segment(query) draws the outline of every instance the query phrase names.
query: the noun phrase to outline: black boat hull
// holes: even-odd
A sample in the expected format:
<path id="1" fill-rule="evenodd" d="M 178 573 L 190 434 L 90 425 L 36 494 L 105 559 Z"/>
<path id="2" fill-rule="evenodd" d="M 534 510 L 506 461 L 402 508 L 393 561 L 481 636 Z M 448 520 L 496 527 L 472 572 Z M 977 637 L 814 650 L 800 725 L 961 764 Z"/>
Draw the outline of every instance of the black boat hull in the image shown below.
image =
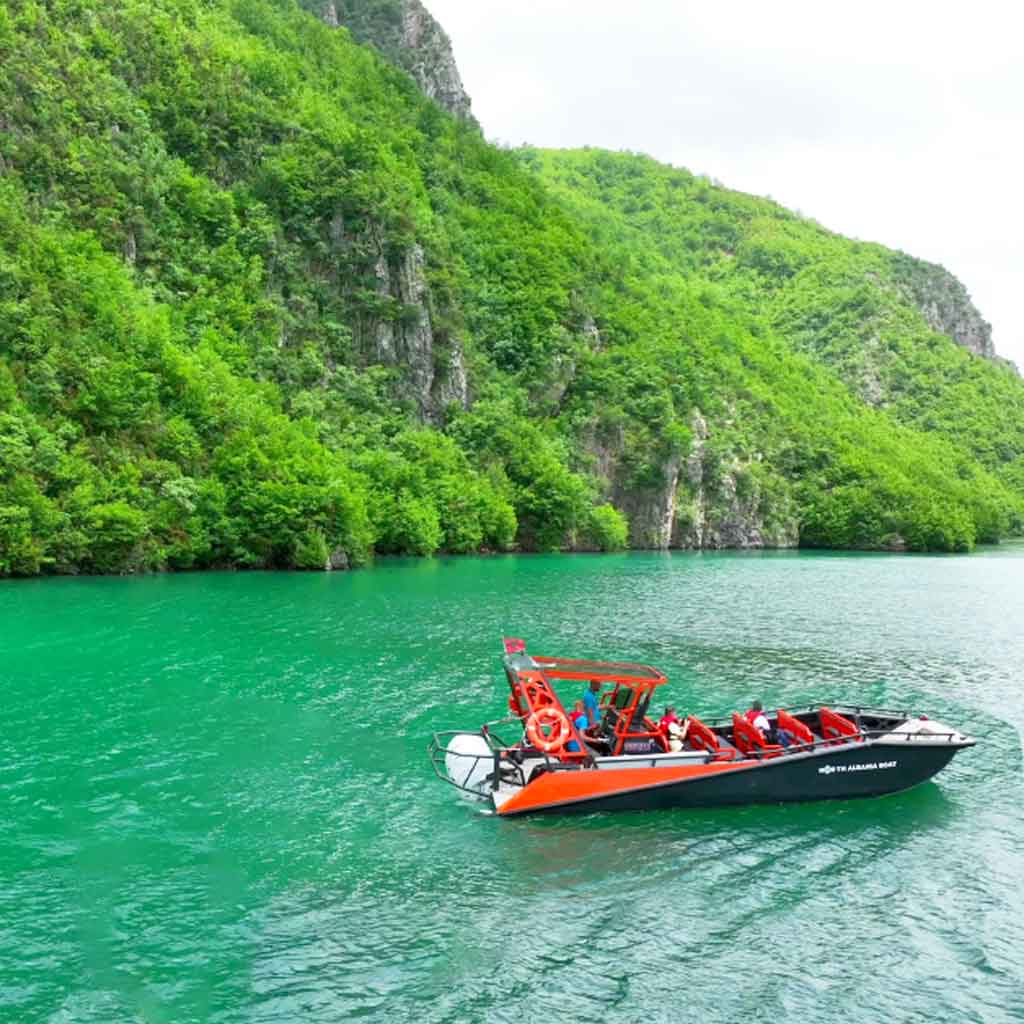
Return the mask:
<path id="1" fill-rule="evenodd" d="M 925 782 L 947 765 L 962 744 L 845 744 L 839 749 L 738 764 L 730 770 L 554 804 L 526 809 L 519 813 L 587 813 L 599 811 L 652 810 L 679 808 L 705 808 L 880 796 L 903 791 Z"/>

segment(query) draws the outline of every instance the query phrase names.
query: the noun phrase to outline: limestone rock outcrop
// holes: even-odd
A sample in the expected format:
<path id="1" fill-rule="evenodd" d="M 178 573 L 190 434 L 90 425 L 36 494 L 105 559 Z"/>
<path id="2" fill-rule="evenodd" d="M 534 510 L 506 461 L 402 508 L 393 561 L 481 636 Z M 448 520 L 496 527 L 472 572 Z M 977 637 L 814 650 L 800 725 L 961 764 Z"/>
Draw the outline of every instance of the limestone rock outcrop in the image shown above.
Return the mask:
<path id="1" fill-rule="evenodd" d="M 387 60 L 410 74 L 424 94 L 456 117 L 472 122 L 471 101 L 464 87 L 447 33 L 419 0 L 388 0 L 370 5 L 363 0 L 301 0 L 301 4 L 332 27 L 345 26 L 357 42 L 374 46 Z"/>
<path id="2" fill-rule="evenodd" d="M 898 260 L 904 293 L 917 307 L 930 328 L 951 338 L 958 344 L 979 356 L 992 360 L 998 358 L 993 344 L 991 326 L 982 317 L 962 283 L 942 266 L 904 258 Z"/>
<path id="3" fill-rule="evenodd" d="M 768 503 L 750 466 L 735 458 L 720 460 L 708 457 L 706 449 L 711 430 L 701 411 L 695 409 L 691 421 L 692 442 L 688 454 L 670 456 L 662 466 L 660 482 L 655 486 L 638 487 L 633 481 L 623 479 L 619 463 L 622 452 L 622 439 L 590 444 L 597 473 L 610 482 L 610 499 L 629 519 L 629 543 L 632 548 L 663 550 L 673 549 L 778 548 L 797 547 L 800 538 L 795 512 L 783 497 Z"/>
<path id="4" fill-rule="evenodd" d="M 471 101 L 464 87 L 453 53 L 450 39 L 445 31 L 418 0 L 405 0 L 402 20 L 400 44 L 405 56 L 401 63 L 412 75 L 426 95 L 452 114 L 465 120 L 472 120 Z"/>
<path id="5" fill-rule="evenodd" d="M 382 232 L 372 228 L 358 239 L 365 258 L 369 246 L 375 303 L 361 302 L 355 332 L 359 353 L 364 363 L 398 367 L 404 374 L 399 386 L 405 397 L 417 404 L 421 417 L 428 422 L 440 422 L 449 403 L 466 406 L 468 399 L 468 384 L 462 345 L 456 336 L 435 326 L 436 315 L 426 275 L 424 250 L 417 243 L 398 253 L 390 250 Z"/>
<path id="6" fill-rule="evenodd" d="M 613 504 L 627 516 L 630 529 L 630 547 L 647 549 L 664 550 L 670 548 L 675 517 L 681 459 L 673 455 L 663 466 L 663 485 L 652 488 L 641 488 L 634 486 L 615 487 L 612 494 Z"/>

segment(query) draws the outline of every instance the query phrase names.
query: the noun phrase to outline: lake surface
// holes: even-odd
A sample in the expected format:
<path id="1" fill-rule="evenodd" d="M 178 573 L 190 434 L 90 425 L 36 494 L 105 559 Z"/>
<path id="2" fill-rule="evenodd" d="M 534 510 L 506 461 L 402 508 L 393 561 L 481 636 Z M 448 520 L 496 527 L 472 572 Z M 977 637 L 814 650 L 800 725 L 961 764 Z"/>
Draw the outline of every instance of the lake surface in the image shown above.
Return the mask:
<path id="1" fill-rule="evenodd" d="M 508 557 L 387 562 L 352 574 L 207 574 L 128 579 L 62 579 L 0 583 L 0 664 L 4 698 L 0 734 L 0 1020 L 63 1022 L 583 1021 L 1024 1021 L 1024 825 L 1020 735 L 1024 714 L 1024 548 L 1012 546 L 957 558 L 798 553 Z M 434 778 L 424 752 L 433 729 L 471 727 L 503 713 L 507 696 L 499 660 L 502 633 L 526 637 L 534 652 L 649 661 L 669 673 L 666 695 L 684 710 L 711 715 L 744 708 L 757 696 L 769 707 L 825 698 L 918 708 L 982 738 L 929 784 L 885 799 L 725 810 L 508 820 L 485 815 Z"/>

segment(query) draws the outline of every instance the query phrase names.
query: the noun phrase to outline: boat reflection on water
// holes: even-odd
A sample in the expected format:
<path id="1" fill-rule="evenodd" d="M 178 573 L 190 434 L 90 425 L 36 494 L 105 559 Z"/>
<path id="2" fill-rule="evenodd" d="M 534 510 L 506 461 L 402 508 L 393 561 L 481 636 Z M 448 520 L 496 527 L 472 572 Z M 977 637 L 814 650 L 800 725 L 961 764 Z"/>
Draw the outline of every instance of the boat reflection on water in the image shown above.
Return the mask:
<path id="1" fill-rule="evenodd" d="M 675 874 L 716 872 L 716 865 L 733 865 L 723 872 L 731 876 L 736 868 L 789 857 L 816 848 L 831 847 L 859 863 L 887 855 L 931 832 L 949 827 L 959 814 L 958 803 L 935 783 L 927 783 L 913 790 L 868 803 L 860 800 L 750 807 L 735 810 L 726 816 L 716 810 L 680 810 L 622 815 L 603 813 L 569 817 L 532 817 L 512 825 L 497 818 L 493 825 L 502 854 L 522 877 L 558 876 L 563 882 L 576 875 L 591 879 L 605 875 L 604 866 L 612 862 L 611 873 L 618 878 L 624 864 L 649 879 Z"/>

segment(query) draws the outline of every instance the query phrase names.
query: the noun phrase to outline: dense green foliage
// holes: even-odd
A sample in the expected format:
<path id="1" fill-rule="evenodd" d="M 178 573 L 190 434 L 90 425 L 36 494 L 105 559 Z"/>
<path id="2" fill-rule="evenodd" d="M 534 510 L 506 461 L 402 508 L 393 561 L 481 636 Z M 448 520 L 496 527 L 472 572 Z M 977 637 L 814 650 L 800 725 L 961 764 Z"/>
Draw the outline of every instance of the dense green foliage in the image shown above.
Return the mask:
<path id="1" fill-rule="evenodd" d="M 987 467 L 1018 483 L 1024 476 L 1024 388 L 1017 373 L 1006 364 L 976 357 L 927 325 L 920 304 L 951 305 L 955 314 L 975 314 L 961 284 L 940 269 L 875 244 L 852 242 L 766 200 L 712 185 L 708 180 L 639 156 L 587 150 L 573 153 L 526 153 L 553 188 L 568 195 L 576 208 L 588 203 L 597 213 L 591 215 L 606 244 L 626 243 L 634 261 L 645 261 L 647 274 L 675 273 L 693 284 L 706 283 L 717 298 L 758 317 L 763 327 L 837 372 L 858 397 L 890 413 L 898 422 L 949 438 Z"/>
<path id="2" fill-rule="evenodd" d="M 624 547 L 630 532 L 620 507 L 663 486 L 667 464 L 699 461 L 702 490 L 681 497 L 678 518 L 741 504 L 771 539 L 788 535 L 813 544 L 959 549 L 1014 529 L 1024 485 L 1024 389 L 1010 371 L 969 355 L 928 329 L 898 286 L 917 266 L 878 247 L 853 245 L 770 205 L 627 155 L 505 153 L 425 99 L 405 74 L 287 0 L 12 0 L 0 9 L 0 574 L 234 566 L 317 567 L 393 552 Z M 855 386 L 863 351 L 870 348 L 884 402 L 870 410 Z M 341 15 L 394 20 L 395 3 L 348 0 Z M 694 436 L 695 410 L 708 420 L 708 438 Z"/>
<path id="3" fill-rule="evenodd" d="M 874 547 L 902 539 L 910 548 L 960 550 L 1020 529 L 1024 470 L 1024 384 L 1009 366 L 977 357 L 928 327 L 912 296 L 914 275 L 927 276 L 938 270 L 875 245 L 850 242 L 763 199 L 728 191 L 690 174 L 638 156 L 591 150 L 568 153 L 527 150 L 521 156 L 575 212 L 615 269 L 610 274 L 620 292 L 634 293 L 623 317 L 608 317 L 598 324 L 609 347 L 591 356 L 573 388 L 588 387 L 588 371 L 600 373 L 607 398 L 621 394 L 631 376 L 616 368 L 628 343 L 632 373 L 649 393 L 659 376 L 681 410 L 691 403 L 713 418 L 715 447 L 748 471 L 756 468 L 767 506 L 784 494 L 796 494 L 801 542 L 812 545 Z M 637 452 L 652 452 L 651 439 L 642 438 Z M 660 373 L 650 359 L 661 343 Z M 588 394 L 582 406 L 595 407 Z"/>
<path id="4" fill-rule="evenodd" d="M 455 246 L 527 281 L 531 256 L 552 245 L 542 190 L 503 155 L 419 96 L 405 77 L 287 3 L 181 3 L 13 3 L 0 12 L 0 106 L 3 110 L 0 278 L 0 452 L 0 572 L 83 569 L 105 571 L 212 565 L 322 566 L 334 551 L 359 562 L 373 550 L 423 553 L 509 547 L 517 538 L 517 508 L 532 522 L 545 502 L 561 503 L 560 527 L 548 524 L 542 546 L 621 543 L 621 530 L 599 530 L 611 510 L 595 513 L 596 488 L 570 471 L 562 442 L 520 412 L 520 437 L 534 436 L 533 458 L 547 459 L 544 481 L 509 480 L 500 453 L 470 461 L 449 438 L 420 424 L 397 369 L 367 367 L 366 324 L 399 322 L 410 312 L 377 288 L 372 273 L 376 244 L 395 260 L 419 239 L 426 245 L 440 348 L 447 323 L 465 334 L 451 295 L 473 296 L 476 276 Z M 529 304 L 513 301 L 511 287 L 478 287 L 495 311 L 497 362 L 536 364 L 566 318 L 570 285 L 552 268 Z M 478 199 L 507 188 L 509 178 L 520 186 L 481 224 Z M 535 228 L 531 253 L 512 247 L 524 208 Z M 509 239 L 504 255 L 487 246 L 482 233 Z"/>

